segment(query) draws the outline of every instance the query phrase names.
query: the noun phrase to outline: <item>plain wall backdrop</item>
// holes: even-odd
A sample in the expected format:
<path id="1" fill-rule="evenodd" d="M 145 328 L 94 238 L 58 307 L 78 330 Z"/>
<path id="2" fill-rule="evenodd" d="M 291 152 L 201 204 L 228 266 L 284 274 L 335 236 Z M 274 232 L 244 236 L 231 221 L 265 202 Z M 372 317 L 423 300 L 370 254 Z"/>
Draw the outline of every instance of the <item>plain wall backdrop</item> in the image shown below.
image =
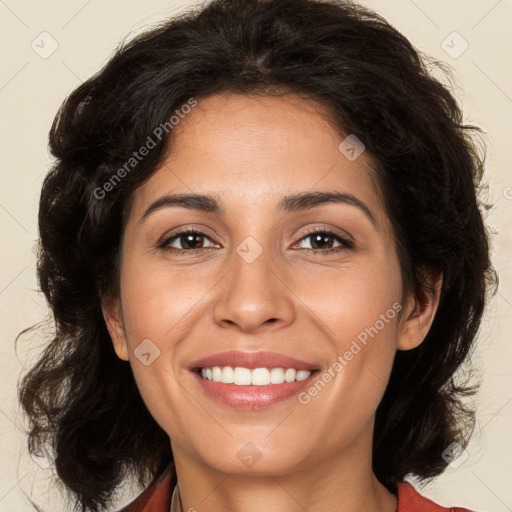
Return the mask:
<path id="1" fill-rule="evenodd" d="M 46 328 L 36 335 L 22 336 L 15 354 L 14 339 L 21 330 L 44 319 L 47 314 L 46 301 L 36 292 L 35 263 L 38 201 L 41 184 L 51 162 L 47 150 L 48 131 L 58 108 L 67 95 L 83 81 L 100 69 L 123 38 L 197 3 L 172 0 L 92 0 L 44 1 L 0 0 L 0 45 L 2 52 L 0 83 L 1 141 L 0 229 L 2 240 L 2 257 L 0 269 L 0 316 L 2 325 L 0 355 L 0 512 L 28 512 L 34 510 L 24 493 L 49 512 L 68 510 L 57 488 L 47 488 L 54 470 L 40 467 L 28 454 L 16 389 L 18 380 L 43 347 Z M 420 50 L 451 65 L 455 71 L 456 87 L 454 92 L 463 108 L 466 124 L 477 124 L 486 132 L 488 199 L 495 206 L 485 219 L 496 233 L 493 240 L 493 260 L 500 277 L 500 287 L 485 316 L 473 361 L 479 369 L 483 382 L 477 398 L 477 425 L 465 460 L 459 459 L 432 483 L 418 489 L 421 493 L 443 505 L 458 505 L 482 512 L 512 511 L 512 443 L 510 436 L 512 421 L 512 347 L 510 336 L 512 329 L 512 177 L 508 155 L 512 132 L 512 0 L 362 0 L 363 4 L 379 12 Z M 119 506 L 130 501 L 139 491 L 127 485 L 119 496 Z"/>

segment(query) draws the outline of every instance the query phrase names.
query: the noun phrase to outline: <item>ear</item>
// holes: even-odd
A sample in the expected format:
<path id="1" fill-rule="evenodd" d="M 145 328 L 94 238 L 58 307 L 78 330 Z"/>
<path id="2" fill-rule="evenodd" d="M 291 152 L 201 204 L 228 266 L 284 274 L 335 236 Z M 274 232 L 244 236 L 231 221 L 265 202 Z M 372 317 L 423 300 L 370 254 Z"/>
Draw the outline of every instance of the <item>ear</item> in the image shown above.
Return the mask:
<path id="1" fill-rule="evenodd" d="M 129 354 L 122 314 L 122 309 L 120 299 L 110 299 L 102 303 L 102 310 L 104 319 L 114 347 L 115 352 L 120 359 L 127 361 L 129 360 L 128 354 Z"/>
<path id="2" fill-rule="evenodd" d="M 415 348 L 421 344 L 428 333 L 433 322 L 439 303 L 443 278 L 442 272 L 437 269 L 431 268 L 425 268 L 423 273 L 424 275 L 424 286 L 414 294 L 407 299 L 400 323 L 398 335 L 398 350 L 409 350 Z"/>

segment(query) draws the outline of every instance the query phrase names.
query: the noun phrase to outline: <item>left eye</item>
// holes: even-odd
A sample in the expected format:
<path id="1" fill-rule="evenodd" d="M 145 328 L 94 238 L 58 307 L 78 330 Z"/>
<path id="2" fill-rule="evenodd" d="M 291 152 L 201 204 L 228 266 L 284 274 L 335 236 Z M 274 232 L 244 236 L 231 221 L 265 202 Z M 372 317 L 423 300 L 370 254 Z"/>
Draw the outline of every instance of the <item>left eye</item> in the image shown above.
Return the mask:
<path id="1" fill-rule="evenodd" d="M 308 249 L 315 251 L 327 252 L 340 250 L 346 248 L 352 248 L 352 243 L 335 233 L 327 231 L 315 231 L 304 236 L 300 239 L 303 241 L 310 239 L 310 247 L 304 247 Z M 334 245 L 337 241 L 338 245 Z"/>

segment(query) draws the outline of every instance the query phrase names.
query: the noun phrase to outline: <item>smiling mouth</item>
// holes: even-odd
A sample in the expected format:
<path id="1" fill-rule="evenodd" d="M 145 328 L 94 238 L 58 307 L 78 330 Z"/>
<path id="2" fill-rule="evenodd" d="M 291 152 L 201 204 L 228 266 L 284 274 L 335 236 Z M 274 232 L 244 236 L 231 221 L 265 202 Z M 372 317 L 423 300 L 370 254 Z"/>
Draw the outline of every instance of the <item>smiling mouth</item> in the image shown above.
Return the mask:
<path id="1" fill-rule="evenodd" d="M 258 386 L 277 385 L 287 383 L 299 382 L 307 379 L 320 370 L 299 370 L 292 368 L 275 367 L 271 368 L 262 367 L 253 369 L 242 367 L 222 366 L 215 366 L 194 369 L 201 378 L 215 383 L 229 384 L 233 384 L 237 386 Z"/>

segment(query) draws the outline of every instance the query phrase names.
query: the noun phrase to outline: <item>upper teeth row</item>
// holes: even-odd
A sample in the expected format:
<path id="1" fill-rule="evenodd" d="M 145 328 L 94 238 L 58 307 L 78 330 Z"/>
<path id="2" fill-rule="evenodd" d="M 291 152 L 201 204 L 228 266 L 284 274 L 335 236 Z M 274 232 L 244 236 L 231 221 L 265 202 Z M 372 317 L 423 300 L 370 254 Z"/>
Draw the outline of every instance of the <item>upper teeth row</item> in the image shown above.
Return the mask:
<path id="1" fill-rule="evenodd" d="M 260 368 L 250 369 L 242 367 L 237 367 L 233 368 L 229 366 L 222 367 L 214 366 L 213 368 L 201 368 L 201 376 L 211 381 L 239 385 L 257 385 L 280 384 L 287 382 L 301 381 L 309 377 L 312 372 L 304 370 L 296 370 L 292 368 L 285 369 L 281 368 Z"/>

